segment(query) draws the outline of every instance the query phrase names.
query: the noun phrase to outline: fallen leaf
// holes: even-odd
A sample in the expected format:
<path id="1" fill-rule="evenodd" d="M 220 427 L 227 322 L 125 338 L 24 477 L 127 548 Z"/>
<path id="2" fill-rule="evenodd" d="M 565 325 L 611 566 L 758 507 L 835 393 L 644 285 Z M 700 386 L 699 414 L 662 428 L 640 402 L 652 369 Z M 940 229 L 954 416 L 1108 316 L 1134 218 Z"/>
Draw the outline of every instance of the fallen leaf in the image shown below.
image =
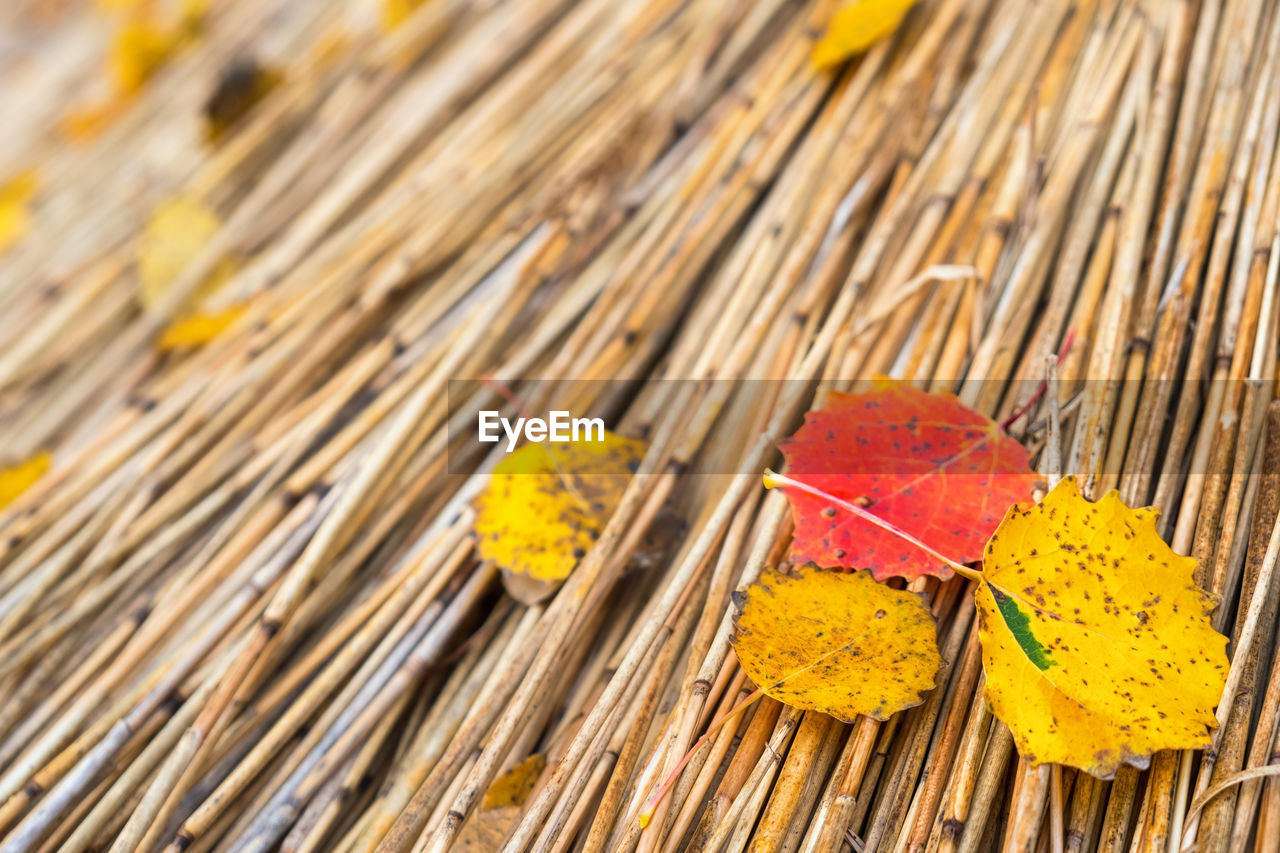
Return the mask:
<path id="1" fill-rule="evenodd" d="M 140 299 L 145 307 L 155 306 L 171 286 L 222 226 L 219 217 L 199 200 L 189 196 L 179 195 L 162 202 L 155 210 L 140 239 L 139 253 Z M 225 258 L 200 286 L 189 302 L 197 303 L 220 288 L 234 274 L 235 264 Z"/>
<path id="2" fill-rule="evenodd" d="M 734 594 L 738 610 L 732 641 L 743 670 L 766 695 L 793 707 L 825 713 L 850 723 L 862 714 L 882 721 L 899 711 L 919 704 L 934 685 L 941 660 L 936 644 L 936 624 L 920 596 L 877 583 L 866 572 L 844 573 L 803 567 L 789 576 L 770 569 L 744 593 Z"/>
<path id="3" fill-rule="evenodd" d="M 820 68 L 827 68 L 865 51 L 877 41 L 893 32 L 900 24 L 916 0 L 846 0 L 835 13 L 824 34 L 814 49 L 813 61 Z"/>
<path id="4" fill-rule="evenodd" d="M 73 143 L 91 142 L 125 113 L 137 94 L 162 66 L 192 42 L 202 27 L 210 0 L 182 0 L 173 16 L 161 16 L 151 3 L 140 0 L 99 0 L 99 7 L 109 14 L 122 16 L 112 35 L 107 54 L 107 68 L 113 90 L 94 102 L 73 108 L 59 120 L 62 133 Z"/>
<path id="5" fill-rule="evenodd" d="M 116 89 L 120 92 L 130 94 L 138 92 L 178 47 L 178 30 L 146 14 L 123 22 L 113 36 L 108 59 L 108 63 Z"/>
<path id="6" fill-rule="evenodd" d="M 450 848 L 455 853 L 491 853 L 502 848 L 506 839 L 523 814 L 522 808 L 518 806 L 508 806 L 499 809 L 473 811 L 467 818 Z"/>
<path id="7" fill-rule="evenodd" d="M 964 406 L 952 395 L 926 393 L 905 383 L 884 381 L 873 391 L 855 394 L 829 393 L 820 408 L 807 414 L 804 425 L 781 446 L 788 464 L 788 476 L 836 498 L 857 505 L 921 541 L 925 545 L 962 563 L 978 559 L 988 538 L 1012 502 L 1029 498 L 1037 481 L 1026 450 L 988 418 Z M 795 518 L 793 559 L 826 567 L 869 568 L 878 580 L 895 575 L 913 579 L 925 574 L 948 578 L 953 570 L 905 539 L 833 505 L 829 499 L 794 489 L 785 490 Z"/>
<path id="8" fill-rule="evenodd" d="M 16 465 L 0 470 L 0 510 L 7 506 L 38 481 L 49 469 L 52 460 L 51 453 L 41 452 Z"/>
<path id="9" fill-rule="evenodd" d="M 164 330 L 158 340 L 156 346 L 161 352 L 184 348 L 200 346 L 212 340 L 221 334 L 244 314 L 244 308 L 238 306 L 215 312 L 199 312 L 176 321 Z"/>
<path id="10" fill-rule="evenodd" d="M 29 226 L 30 218 L 28 207 L 37 190 L 38 184 L 37 176 L 34 170 L 29 169 L 19 173 L 0 185 L 0 254 L 20 240 Z"/>
<path id="11" fill-rule="evenodd" d="M 99 102 L 73 108 L 63 115 L 59 123 L 62 135 L 69 141 L 76 144 L 86 144 L 93 141 L 125 112 L 130 102 L 130 98 L 115 95 Z"/>
<path id="12" fill-rule="evenodd" d="M 487 489 L 478 497 L 475 527 L 480 557 L 491 560 L 503 570 L 504 583 L 513 596 L 527 604 L 544 599 L 567 577 L 599 536 L 644 455 L 645 443 L 606 432 L 603 441 L 588 441 L 524 444 L 496 465 Z"/>
<path id="13" fill-rule="evenodd" d="M 1082 497 L 1073 478 L 1065 478 L 1037 506 L 1010 509 L 985 550 L 983 578 L 977 592 L 987 700 L 994 714 L 1010 728 L 1020 752 L 1034 763 L 1053 762 L 1075 767 L 1102 778 L 1110 778 L 1123 762 L 1144 769 L 1156 750 L 1205 748 L 1227 674 L 1226 638 L 1214 631 L 1208 618 L 1215 604 L 1192 580 L 1196 560 L 1175 554 L 1158 535 L 1154 508 L 1129 509 L 1113 490 L 1093 504 Z"/>
<path id="14" fill-rule="evenodd" d="M 382 25 L 385 32 L 391 32 L 404 23 L 427 0 L 384 0 L 382 7 Z"/>
<path id="15" fill-rule="evenodd" d="M 540 753 L 533 753 L 494 780 L 487 790 L 483 799 L 481 808 L 485 811 L 512 806 L 522 806 L 532 792 L 540 775 L 546 766 L 546 757 Z"/>
<path id="16" fill-rule="evenodd" d="M 207 100 L 204 107 L 206 137 L 211 142 L 216 142 L 237 124 L 281 82 L 283 75 L 278 69 L 265 66 L 250 58 L 241 58 L 230 63 L 222 70 L 216 87 Z"/>
<path id="17" fill-rule="evenodd" d="M 117 89 L 122 94 L 137 93 L 162 65 L 190 43 L 199 32 L 208 10 L 209 0 L 182 0 L 175 16 L 164 20 L 145 4 L 136 4 L 129 9 L 128 17 L 119 26 L 114 35 L 109 56 L 109 63 Z"/>

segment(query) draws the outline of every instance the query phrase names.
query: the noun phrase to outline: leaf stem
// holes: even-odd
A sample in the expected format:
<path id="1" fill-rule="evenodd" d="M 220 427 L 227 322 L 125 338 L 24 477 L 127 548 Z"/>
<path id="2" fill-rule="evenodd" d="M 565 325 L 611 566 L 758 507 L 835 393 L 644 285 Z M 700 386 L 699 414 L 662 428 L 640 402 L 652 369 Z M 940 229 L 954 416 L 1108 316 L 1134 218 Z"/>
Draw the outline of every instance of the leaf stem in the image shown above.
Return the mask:
<path id="1" fill-rule="evenodd" d="M 639 825 L 643 829 L 647 827 L 661 801 L 690 760 L 714 734 L 728 722 L 764 695 L 763 690 L 757 689 L 711 724 L 706 731 L 682 758 L 656 791 L 651 796 L 638 816 Z"/>
<path id="2" fill-rule="evenodd" d="M 983 577 L 981 573 L 943 555 L 907 532 L 860 507 L 818 488 L 770 470 L 766 469 L 764 477 L 765 488 L 783 487 L 795 489 L 828 501 L 881 528 L 907 541 L 941 561 L 962 577 L 980 581 Z"/>

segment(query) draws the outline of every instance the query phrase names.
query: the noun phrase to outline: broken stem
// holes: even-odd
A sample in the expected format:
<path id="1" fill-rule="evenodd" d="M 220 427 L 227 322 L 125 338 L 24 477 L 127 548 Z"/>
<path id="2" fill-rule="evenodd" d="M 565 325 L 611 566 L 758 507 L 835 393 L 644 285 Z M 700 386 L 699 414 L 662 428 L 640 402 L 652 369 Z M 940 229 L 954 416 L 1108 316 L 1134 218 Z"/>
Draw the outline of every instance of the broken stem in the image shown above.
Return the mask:
<path id="1" fill-rule="evenodd" d="M 658 788 L 651 796 L 638 816 L 638 822 L 642 829 L 647 827 L 658 805 L 691 759 L 714 734 L 728 722 L 764 695 L 763 690 L 757 689 L 711 724 L 706 731 L 684 756 Z"/>

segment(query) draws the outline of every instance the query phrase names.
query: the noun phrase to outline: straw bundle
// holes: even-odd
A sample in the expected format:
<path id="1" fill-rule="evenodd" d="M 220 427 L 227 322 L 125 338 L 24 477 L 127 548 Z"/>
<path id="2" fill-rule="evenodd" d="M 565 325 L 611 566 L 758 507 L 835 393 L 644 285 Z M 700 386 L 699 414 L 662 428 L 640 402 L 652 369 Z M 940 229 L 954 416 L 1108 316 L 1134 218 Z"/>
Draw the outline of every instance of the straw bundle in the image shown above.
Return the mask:
<path id="1" fill-rule="evenodd" d="M 1275 530 L 1280 529 L 1280 419 L 1275 386 L 1280 196 L 1280 7 L 1264 0 L 1168 3 L 1133 0 L 922 0 L 892 35 L 834 71 L 810 61 L 835 0 L 440 0 L 408 5 L 393 28 L 367 3 L 264 1 L 143 5 L 176 34 L 133 90 L 105 74 L 139 4 L 19 0 L 2 8 L 0 180 L 33 174 L 23 225 L 0 261 L 0 467 L 34 482 L 0 512 L 0 851 L 696 851 L 1280 850 L 1280 780 L 1269 777 L 1280 713 Z M 944 670 L 925 703 L 891 719 L 850 724 L 762 699 L 711 733 L 642 830 L 637 814 L 703 733 L 752 690 L 730 647 L 731 594 L 787 558 L 792 526 L 784 497 L 760 489 L 760 473 L 822 390 L 858 388 L 882 373 L 958 394 L 1050 459 L 1081 475 L 1087 492 L 1157 506 L 1173 549 L 1198 559 L 1197 582 L 1221 598 L 1214 623 L 1236 642 L 1212 751 L 1163 754 L 1106 782 L 1066 768 L 1028 765 L 983 702 L 974 604 L 963 579 L 914 581 L 937 617 Z M 463 440 L 477 408 L 599 414 L 614 432 L 648 441 L 646 459 L 596 541 L 555 596 L 531 605 L 512 599 L 474 547 L 475 500 L 503 452 Z M 159 287 L 147 264 L 155 211 L 174 200 L 212 215 L 209 234 Z M 201 345 L 156 344 L 190 317 L 222 318 Z M 249 110 L 235 109 L 236 79 L 263 84 Z M 224 133 L 206 128 L 230 97 L 233 119 Z M 1036 393 L 1057 353 L 1050 394 Z"/>

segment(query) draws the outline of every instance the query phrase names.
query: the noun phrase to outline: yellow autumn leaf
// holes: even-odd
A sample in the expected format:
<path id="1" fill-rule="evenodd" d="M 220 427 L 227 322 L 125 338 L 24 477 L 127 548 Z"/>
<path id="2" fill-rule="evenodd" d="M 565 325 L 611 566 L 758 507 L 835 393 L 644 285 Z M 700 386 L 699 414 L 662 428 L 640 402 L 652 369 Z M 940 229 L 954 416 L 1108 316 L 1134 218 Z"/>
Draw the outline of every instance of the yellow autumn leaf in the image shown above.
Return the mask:
<path id="1" fill-rule="evenodd" d="M 0 470 L 0 510 L 7 506 L 38 481 L 49 469 L 52 460 L 51 453 L 41 452 L 16 465 Z"/>
<path id="2" fill-rule="evenodd" d="M 78 144 L 86 144 L 93 141 L 125 112 L 129 104 L 129 99 L 121 96 L 114 95 L 107 99 L 90 104 L 73 108 L 61 117 L 59 124 L 62 134 L 68 141 Z"/>
<path id="3" fill-rule="evenodd" d="M 38 183 L 35 171 L 28 169 L 16 175 L 0 185 L 0 254 L 22 238 L 29 226 L 30 218 L 28 207 L 37 190 Z"/>
<path id="4" fill-rule="evenodd" d="M 862 714 L 882 721 L 902 710 L 918 704 L 934 686 L 941 660 L 936 643 L 936 623 L 921 597 L 875 582 L 868 572 L 844 573 L 805 567 L 788 576 L 770 569 L 744 593 L 734 595 L 739 609 L 732 641 L 744 672 L 766 695 L 793 707 L 825 713 L 850 723 Z"/>
<path id="5" fill-rule="evenodd" d="M 189 196 L 179 195 L 162 202 L 154 212 L 140 239 L 138 261 L 140 284 L 140 299 L 145 306 L 152 307 L 158 302 L 221 227 L 220 218 L 199 200 Z M 197 290 L 190 301 L 196 303 L 216 291 L 234 274 L 235 264 L 226 258 L 211 273 Z"/>
<path id="6" fill-rule="evenodd" d="M 1011 507 L 986 548 L 982 581 L 977 592 L 987 700 L 994 714 L 1010 728 L 1020 752 L 1034 763 L 1051 762 L 1076 767 L 1101 778 L 1110 778 L 1123 762 L 1145 768 L 1153 751 L 1207 747 L 1228 668 L 1226 638 L 1214 631 L 1209 620 L 1214 604 L 1192 579 L 1196 560 L 1173 553 L 1156 531 L 1157 512 L 1152 508 L 1130 509 L 1113 490 L 1094 503 L 1082 497 L 1073 478 L 1066 478 L 1035 507 Z"/>
<path id="7" fill-rule="evenodd" d="M 129 16 L 119 26 L 114 35 L 109 56 L 109 63 L 117 90 L 126 95 L 136 93 L 165 62 L 190 43 L 199 32 L 208 10 L 209 0 L 182 0 L 174 14 L 162 17 L 148 4 L 135 4 L 128 8 Z"/>
<path id="8" fill-rule="evenodd" d="M 149 16 L 141 16 L 125 22 L 116 30 L 112 40 L 108 61 L 114 83 L 118 91 L 128 94 L 137 92 L 178 47 L 181 30 L 165 24 Z"/>
<path id="9" fill-rule="evenodd" d="M 846 0 L 836 12 L 813 52 L 813 61 L 820 68 L 826 68 L 837 64 L 868 49 L 877 41 L 893 32 L 900 24 L 916 0 Z"/>
<path id="10" fill-rule="evenodd" d="M 480 557 L 494 561 L 502 570 L 509 591 L 526 604 L 546 597 L 567 577 L 596 540 L 619 501 L 645 451 L 645 443 L 605 432 L 602 441 L 529 443 L 511 453 L 496 466 L 486 490 L 478 497 L 475 527 Z"/>
<path id="11" fill-rule="evenodd" d="M 382 26 L 385 32 L 391 32 L 405 22 L 418 8 L 424 4 L 425 0 L 384 0 L 382 6 Z"/>
<path id="12" fill-rule="evenodd" d="M 489 810 L 479 810 L 471 814 L 464 822 L 456 838 L 450 845 L 450 853 L 491 853 L 502 848 L 508 836 L 523 814 L 521 806 L 507 806 Z"/>
<path id="13" fill-rule="evenodd" d="M 121 17 L 111 36 L 106 59 L 112 90 L 94 102 L 77 106 L 66 113 L 60 120 L 61 132 L 73 143 L 91 142 L 125 113 L 136 95 L 163 65 L 192 42 L 202 27 L 210 0 L 181 0 L 175 8 L 160 9 L 152 0 L 98 0 L 99 7 L 108 14 Z"/>
<path id="14" fill-rule="evenodd" d="M 483 799 L 481 808 L 485 811 L 511 806 L 522 806 L 532 792 L 540 775 L 546 766 L 545 755 L 535 752 L 524 759 L 493 781 L 487 790 Z"/>
<path id="15" fill-rule="evenodd" d="M 233 307 L 221 311 L 211 312 L 199 312 L 176 321 L 164 330 L 158 340 L 156 346 L 161 351 L 200 346 L 219 336 L 244 314 L 244 307 Z"/>

